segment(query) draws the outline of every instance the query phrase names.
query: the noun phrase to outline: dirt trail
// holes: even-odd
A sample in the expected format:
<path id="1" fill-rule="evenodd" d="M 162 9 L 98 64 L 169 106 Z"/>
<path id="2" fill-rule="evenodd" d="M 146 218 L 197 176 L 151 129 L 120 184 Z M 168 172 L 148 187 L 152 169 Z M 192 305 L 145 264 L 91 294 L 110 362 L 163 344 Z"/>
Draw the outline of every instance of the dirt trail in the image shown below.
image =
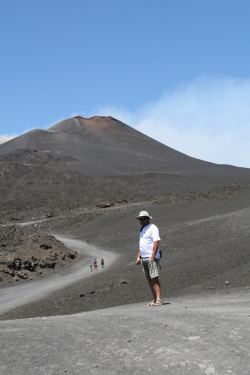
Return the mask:
<path id="1" fill-rule="evenodd" d="M 35 280 L 22 284 L 9 286 L 0 290 L 0 314 L 3 314 L 15 308 L 23 305 L 43 298 L 51 293 L 61 289 L 79 280 L 86 278 L 96 276 L 97 271 L 90 272 L 89 265 L 95 257 L 97 259 L 105 258 L 105 269 L 99 269 L 98 273 L 101 272 L 106 272 L 107 270 L 116 259 L 118 255 L 109 251 L 105 251 L 104 249 L 77 239 L 73 239 L 57 234 L 53 234 L 56 238 L 64 243 L 69 248 L 78 252 L 80 254 L 88 257 L 83 260 L 72 264 L 67 267 L 52 274 L 43 279 Z"/>

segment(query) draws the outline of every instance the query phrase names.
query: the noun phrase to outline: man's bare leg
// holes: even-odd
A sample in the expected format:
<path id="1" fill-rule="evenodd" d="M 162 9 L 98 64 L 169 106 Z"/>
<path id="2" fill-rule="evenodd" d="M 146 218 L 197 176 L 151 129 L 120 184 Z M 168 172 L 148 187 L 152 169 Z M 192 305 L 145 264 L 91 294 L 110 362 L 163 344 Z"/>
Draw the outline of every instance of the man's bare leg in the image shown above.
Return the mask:
<path id="1" fill-rule="evenodd" d="M 161 288 L 159 280 L 159 278 L 157 277 L 153 278 L 148 279 L 148 280 L 150 287 L 154 300 L 155 301 L 161 301 Z"/>

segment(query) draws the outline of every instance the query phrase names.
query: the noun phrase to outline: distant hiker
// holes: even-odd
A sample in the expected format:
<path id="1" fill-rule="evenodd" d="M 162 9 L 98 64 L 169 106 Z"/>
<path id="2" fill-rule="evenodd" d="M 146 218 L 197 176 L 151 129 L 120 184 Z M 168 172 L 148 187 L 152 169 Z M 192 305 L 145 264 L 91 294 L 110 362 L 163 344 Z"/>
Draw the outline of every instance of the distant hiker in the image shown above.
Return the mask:
<path id="1" fill-rule="evenodd" d="M 95 267 L 95 264 L 97 264 L 97 261 L 98 260 L 94 259 L 93 263 Z"/>
<path id="2" fill-rule="evenodd" d="M 104 267 L 104 259 L 102 258 L 101 261 L 101 265 L 103 269 Z"/>
<path id="3" fill-rule="evenodd" d="M 97 270 L 98 270 L 98 264 L 96 263 L 94 263 L 94 269 Z"/>
<path id="4" fill-rule="evenodd" d="M 93 270 L 93 266 L 94 265 L 90 264 L 90 269 L 91 273 Z"/>
<path id="5" fill-rule="evenodd" d="M 141 211 L 136 219 L 139 220 L 142 226 L 140 231 L 139 240 L 139 249 L 136 261 L 137 265 L 138 264 L 142 263 L 144 273 L 149 283 L 150 288 L 153 296 L 153 301 L 146 306 L 158 306 L 162 305 L 161 296 L 161 288 L 159 280 L 159 261 L 160 255 L 159 246 L 160 240 L 159 231 L 156 225 L 150 223 L 150 219 L 152 218 L 147 211 Z"/>

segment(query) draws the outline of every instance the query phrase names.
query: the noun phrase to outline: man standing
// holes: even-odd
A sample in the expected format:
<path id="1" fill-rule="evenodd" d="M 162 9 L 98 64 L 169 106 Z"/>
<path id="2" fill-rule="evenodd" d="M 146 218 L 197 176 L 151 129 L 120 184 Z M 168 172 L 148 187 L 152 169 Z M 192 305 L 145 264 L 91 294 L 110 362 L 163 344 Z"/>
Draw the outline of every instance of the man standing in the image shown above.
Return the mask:
<path id="1" fill-rule="evenodd" d="M 139 220 L 142 226 L 140 231 L 139 250 L 136 261 L 137 265 L 138 264 L 142 263 L 143 269 L 149 284 L 153 297 L 153 301 L 146 306 L 158 306 L 162 305 L 161 294 L 161 288 L 159 280 L 159 260 L 160 256 L 159 245 L 160 241 L 159 232 L 158 228 L 153 224 L 150 223 L 151 215 L 150 217 L 147 211 L 141 211 L 136 219 Z"/>

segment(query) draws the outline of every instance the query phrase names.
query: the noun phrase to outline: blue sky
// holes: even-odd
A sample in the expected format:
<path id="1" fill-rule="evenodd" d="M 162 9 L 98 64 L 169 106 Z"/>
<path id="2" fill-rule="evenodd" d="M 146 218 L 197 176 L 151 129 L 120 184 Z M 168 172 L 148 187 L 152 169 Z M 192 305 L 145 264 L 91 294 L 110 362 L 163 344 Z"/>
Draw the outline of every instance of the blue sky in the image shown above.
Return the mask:
<path id="1" fill-rule="evenodd" d="M 222 164 L 250 167 L 250 50 L 249 46 L 250 28 L 250 0 L 107 0 L 1 0 L 0 25 L 0 138 L 18 135 L 35 128 L 47 128 L 59 121 L 77 114 L 87 117 L 94 115 L 111 115 L 169 146 L 194 157 Z"/>

